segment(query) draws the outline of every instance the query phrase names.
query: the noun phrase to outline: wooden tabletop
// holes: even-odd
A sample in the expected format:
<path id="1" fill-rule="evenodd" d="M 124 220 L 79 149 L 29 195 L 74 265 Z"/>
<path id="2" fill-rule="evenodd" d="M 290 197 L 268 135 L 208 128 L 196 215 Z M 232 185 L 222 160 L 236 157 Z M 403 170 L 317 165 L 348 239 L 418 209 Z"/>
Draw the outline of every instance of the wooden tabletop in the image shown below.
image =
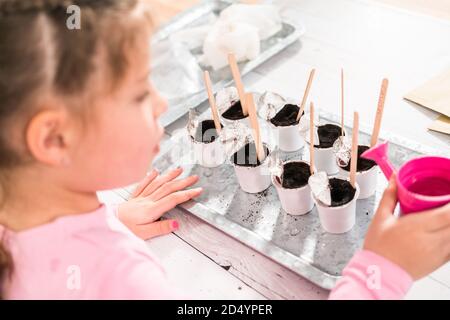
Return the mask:
<path id="1" fill-rule="evenodd" d="M 435 0 L 431 1 L 427 0 L 375 0 L 378 2 L 391 6 L 427 15 L 450 20 L 450 0 Z M 200 0 L 144 0 L 151 3 L 154 8 L 157 19 L 160 23 L 168 22 L 172 17 L 181 12 L 200 2 Z M 252 3 L 261 2 L 257 0 L 248 0 L 242 2 Z"/>
<path id="2" fill-rule="evenodd" d="M 169 21 L 173 17 L 179 13 L 190 8 L 191 7 L 201 2 L 201 0 L 181 0 L 183 1 L 177 0 L 144 0 L 150 3 L 153 8 L 153 16 L 155 21 L 157 25 L 165 23 Z M 247 3 L 254 3 L 261 2 L 258 0 L 244 0 L 240 2 Z"/>

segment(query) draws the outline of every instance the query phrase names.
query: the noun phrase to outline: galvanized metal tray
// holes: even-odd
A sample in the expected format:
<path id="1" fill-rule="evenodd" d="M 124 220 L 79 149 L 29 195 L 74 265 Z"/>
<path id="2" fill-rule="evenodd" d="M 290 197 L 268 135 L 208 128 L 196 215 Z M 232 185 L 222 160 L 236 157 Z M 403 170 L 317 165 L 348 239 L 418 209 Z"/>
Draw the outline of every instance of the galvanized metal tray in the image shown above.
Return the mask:
<path id="1" fill-rule="evenodd" d="M 173 134 L 169 143 L 169 151 L 159 157 L 154 166 L 161 170 L 182 166 L 185 170 L 185 175 L 197 174 L 201 177 L 198 185 L 204 187 L 204 194 L 198 199 L 180 207 L 296 273 L 308 279 L 319 286 L 328 289 L 332 288 L 340 276 L 343 269 L 355 252 L 361 247 L 368 227 L 383 191 L 387 184 L 386 179 L 379 173 L 376 194 L 369 199 L 357 201 L 357 215 L 356 224 L 350 232 L 340 235 L 327 234 L 321 227 L 316 208 L 304 216 L 292 216 L 285 213 L 281 208 L 274 186 L 259 194 L 247 194 L 241 190 L 235 177 L 233 167 L 229 163 L 213 169 L 206 168 L 190 164 L 191 151 L 185 130 Z M 390 141 L 390 157 L 394 165 L 398 167 L 409 159 L 424 154 L 450 156 L 446 151 L 440 151 L 391 134 L 380 138 Z M 301 150 L 297 152 L 281 154 L 286 159 L 309 159 L 308 150 Z M 369 143 L 370 128 L 361 123 L 360 144 Z M 324 121 L 338 123 L 339 117 L 321 112 L 321 117 Z M 121 191 L 124 197 L 129 196 L 132 187 Z"/>
<path id="2" fill-rule="evenodd" d="M 210 1 L 206 1 L 181 14 L 174 18 L 171 22 L 160 29 L 153 38 L 153 44 L 163 41 L 180 30 L 200 25 L 205 22 L 212 13 L 216 15 L 235 2 L 227 0 L 214 0 Z M 261 42 L 261 52 L 258 57 L 250 61 L 244 62 L 239 65 L 242 75 L 249 73 L 261 64 L 277 54 L 296 41 L 304 33 L 304 29 L 299 23 L 297 27 L 283 21 L 282 30 L 270 38 Z M 206 91 L 202 90 L 200 92 L 189 97 L 176 102 L 169 106 L 168 112 L 162 116 L 160 122 L 165 127 L 177 120 L 188 112 L 189 108 L 196 107 L 207 99 Z M 202 67 L 202 69 L 209 70 L 212 81 L 214 84 L 214 92 L 232 83 L 232 75 L 228 68 L 224 68 L 216 71 L 211 69 Z M 194 56 L 198 57 L 201 53 L 201 48 L 196 48 L 190 51 Z M 166 81 L 177 81 L 177 79 L 169 79 Z"/>

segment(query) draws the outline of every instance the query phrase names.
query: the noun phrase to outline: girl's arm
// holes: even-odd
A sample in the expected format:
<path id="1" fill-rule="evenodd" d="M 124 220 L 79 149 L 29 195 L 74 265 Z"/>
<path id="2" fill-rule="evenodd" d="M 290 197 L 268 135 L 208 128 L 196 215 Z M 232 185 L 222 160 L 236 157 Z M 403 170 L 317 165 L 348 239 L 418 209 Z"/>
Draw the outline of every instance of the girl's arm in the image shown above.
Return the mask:
<path id="1" fill-rule="evenodd" d="M 95 299 L 110 300 L 170 300 L 187 299 L 175 285 L 168 280 L 162 266 L 151 257 L 144 252 L 138 252 L 134 251 L 130 257 L 129 252 L 125 255 L 117 255 L 114 257 L 110 257 L 104 261 L 104 265 L 101 269 L 102 273 L 99 277 L 100 282 L 98 286 L 99 290 Z"/>
<path id="2" fill-rule="evenodd" d="M 329 299 L 402 299 L 410 288 L 414 280 L 420 279 L 450 260 L 450 204 L 440 208 L 403 216 L 398 218 L 393 215 L 397 202 L 397 191 L 395 181 L 395 176 L 393 176 L 385 192 L 366 236 L 364 250 L 356 253 L 343 272 L 343 277 L 338 282 L 330 295 Z"/>
<path id="3" fill-rule="evenodd" d="M 363 299 L 367 300 L 376 299 L 402 299 L 412 285 L 413 281 L 410 275 L 401 268 L 388 260 L 370 251 L 363 250 L 355 254 L 355 255 L 343 271 L 343 276 L 338 282 L 330 294 L 329 299 L 336 300 L 350 300 Z"/>

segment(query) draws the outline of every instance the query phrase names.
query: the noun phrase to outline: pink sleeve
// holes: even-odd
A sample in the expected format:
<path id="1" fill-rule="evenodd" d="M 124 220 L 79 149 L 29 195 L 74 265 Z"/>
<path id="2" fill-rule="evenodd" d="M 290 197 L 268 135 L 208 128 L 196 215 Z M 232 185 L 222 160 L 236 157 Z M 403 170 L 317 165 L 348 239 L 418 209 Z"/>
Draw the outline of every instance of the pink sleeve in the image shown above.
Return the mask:
<path id="1" fill-rule="evenodd" d="M 387 259 L 372 252 L 364 250 L 356 253 L 343 272 L 343 277 L 339 280 L 328 298 L 334 300 L 379 299 L 383 300 L 394 299 L 403 299 L 405 295 L 412 285 L 413 281 L 409 274 L 401 268 Z"/>
<path id="2" fill-rule="evenodd" d="M 170 300 L 185 299 L 188 297 L 182 295 L 167 279 L 165 274 L 159 265 L 150 260 L 146 259 L 127 258 L 115 264 L 110 265 L 111 272 L 105 273 L 103 278 L 99 293 L 100 299 L 110 299 L 115 300 L 119 299 L 134 300 Z"/>

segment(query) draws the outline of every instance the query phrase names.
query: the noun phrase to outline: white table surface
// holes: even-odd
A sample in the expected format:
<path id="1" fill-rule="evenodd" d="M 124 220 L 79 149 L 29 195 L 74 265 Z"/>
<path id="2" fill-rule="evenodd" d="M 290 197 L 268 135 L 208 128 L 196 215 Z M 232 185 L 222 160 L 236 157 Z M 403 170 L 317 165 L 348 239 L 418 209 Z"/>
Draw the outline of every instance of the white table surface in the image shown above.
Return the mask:
<path id="1" fill-rule="evenodd" d="M 244 82 L 248 90 L 259 91 L 271 90 L 290 97 L 301 97 L 309 71 L 313 67 L 317 69 L 316 78 L 311 93 L 311 98 L 318 107 L 337 114 L 340 106 L 339 72 L 342 66 L 346 71 L 346 114 L 351 115 L 354 110 L 359 110 L 361 123 L 372 123 L 375 111 L 380 84 L 383 77 L 388 77 L 390 82 L 381 134 L 386 136 L 393 133 L 446 152 L 450 152 L 450 137 L 429 131 L 425 128 L 439 115 L 431 111 L 403 100 L 403 95 L 426 80 L 450 67 L 450 22 L 364 0 L 275 0 L 284 17 L 292 23 L 301 23 L 306 26 L 307 32 L 301 40 L 245 77 Z M 166 268 L 169 276 L 178 286 L 196 297 L 211 299 L 325 299 L 328 292 L 294 274 L 192 216 L 176 209 L 168 214 L 181 222 L 180 232 L 148 241 L 148 247 L 159 257 Z M 407 299 L 450 299 L 450 263 L 429 276 L 417 282 L 408 295 Z M 100 197 L 106 202 L 124 201 L 115 192 L 103 192 Z M 166 128 L 167 138 L 175 130 L 187 124 L 183 118 Z M 163 143 L 162 152 L 168 146 Z"/>

